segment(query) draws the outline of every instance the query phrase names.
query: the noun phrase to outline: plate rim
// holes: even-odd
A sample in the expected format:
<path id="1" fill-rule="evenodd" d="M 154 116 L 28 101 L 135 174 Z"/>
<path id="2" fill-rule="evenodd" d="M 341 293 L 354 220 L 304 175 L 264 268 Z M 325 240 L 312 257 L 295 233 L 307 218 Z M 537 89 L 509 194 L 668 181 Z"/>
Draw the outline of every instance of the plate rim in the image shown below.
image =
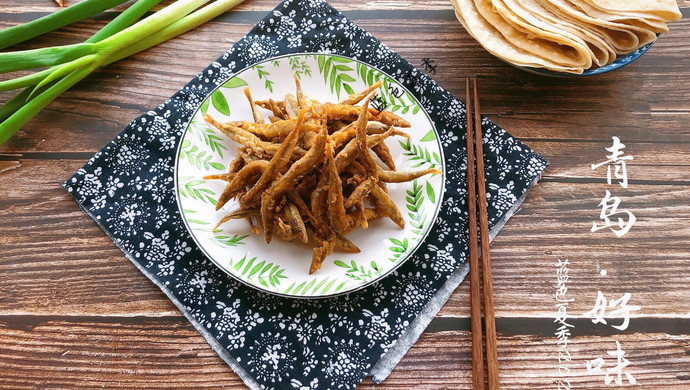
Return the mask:
<path id="1" fill-rule="evenodd" d="M 176 149 L 173 176 L 173 187 L 179 214 L 189 235 L 202 253 L 216 267 L 235 280 L 258 291 L 286 298 L 311 300 L 331 298 L 349 294 L 363 289 L 379 282 L 394 272 L 411 258 L 427 239 L 439 216 L 446 189 L 446 161 L 442 143 L 440 141 L 440 134 L 426 109 L 412 92 L 402 83 L 388 73 L 375 66 L 360 60 L 342 54 L 311 52 L 301 52 L 299 53 L 290 53 L 269 57 L 234 72 L 215 86 L 200 103 L 186 122 Z M 309 296 L 289 294 L 270 290 L 261 286 L 252 284 L 231 273 L 212 256 L 207 251 L 196 236 L 188 222 L 182 206 L 180 192 L 178 186 L 178 174 L 182 144 L 188 132 L 191 123 L 203 104 L 214 93 L 230 80 L 257 65 L 273 60 L 296 56 L 310 56 L 313 55 L 321 55 L 344 58 L 360 63 L 376 70 L 393 80 L 411 96 L 420 107 L 420 111 L 424 113 L 436 137 L 436 142 L 438 146 L 442 169 L 441 186 L 431 221 L 427 229 L 415 247 L 402 259 L 384 273 L 381 273 L 378 277 L 360 285 L 355 286 L 349 290 L 321 295 L 313 295 Z"/>

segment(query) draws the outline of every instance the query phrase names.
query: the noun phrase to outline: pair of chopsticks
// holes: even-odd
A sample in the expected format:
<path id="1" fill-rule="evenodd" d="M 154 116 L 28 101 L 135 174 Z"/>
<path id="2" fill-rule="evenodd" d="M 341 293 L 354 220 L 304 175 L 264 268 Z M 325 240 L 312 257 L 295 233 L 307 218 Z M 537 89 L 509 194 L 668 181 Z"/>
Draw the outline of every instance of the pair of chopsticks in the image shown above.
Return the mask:
<path id="1" fill-rule="evenodd" d="M 488 389 L 493 390 L 499 389 L 497 348 L 493 296 L 489 242 L 488 221 L 482 139 L 480 108 L 478 95 L 477 80 L 467 78 L 466 95 L 467 143 L 467 160 L 469 235 L 470 288 L 471 308 L 471 321 L 472 381 L 474 390 L 484 390 L 484 372 L 483 363 L 480 289 L 481 283 L 479 269 L 477 229 L 477 207 L 474 200 L 477 199 L 479 211 L 481 259 L 483 286 L 484 315 Z M 474 88 L 474 94 L 471 94 L 471 81 Z M 475 157 L 476 159 L 476 180 L 475 177 Z M 474 106 L 474 118 L 471 116 Z"/>

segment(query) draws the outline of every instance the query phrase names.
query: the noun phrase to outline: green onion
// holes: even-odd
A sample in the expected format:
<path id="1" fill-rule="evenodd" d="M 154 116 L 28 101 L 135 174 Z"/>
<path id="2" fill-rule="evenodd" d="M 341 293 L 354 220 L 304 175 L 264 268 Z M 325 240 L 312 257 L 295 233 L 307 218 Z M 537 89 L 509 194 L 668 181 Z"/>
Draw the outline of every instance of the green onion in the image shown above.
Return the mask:
<path id="1" fill-rule="evenodd" d="M 33 50 L 4 53 L 0 53 L 0 72 L 5 72 L 47 66 L 52 67 L 27 76 L 0 82 L 0 91 L 35 86 L 32 92 L 29 87 L 0 108 L 0 146 L 34 116 L 58 96 L 85 77 L 98 67 L 106 65 L 146 49 L 192 29 L 214 18 L 244 0 L 217 0 L 205 7 L 197 9 L 211 0 L 180 0 L 133 25 L 128 26 L 161 0 L 140 0 L 84 43 Z"/>
<path id="2" fill-rule="evenodd" d="M 70 45 L 29 50 L 14 52 L 0 53 L 0 72 L 4 73 L 9 72 L 55 65 L 65 63 L 95 52 L 93 44 L 89 43 L 82 43 L 80 44 Z"/>
<path id="3" fill-rule="evenodd" d="M 117 33 L 130 26 L 142 17 L 147 12 L 159 3 L 162 0 L 139 0 L 115 18 L 86 41 L 87 43 L 98 42 Z"/>
<path id="4" fill-rule="evenodd" d="M 244 0 L 218 0 L 213 3 L 177 21 L 162 29 L 155 34 L 143 39 L 112 58 L 112 61 L 107 63 L 114 62 L 132 55 L 156 45 L 195 28 L 200 25 L 213 19 L 229 9 L 242 2 Z"/>
<path id="5" fill-rule="evenodd" d="M 40 18 L 25 24 L 16 26 L 0 31 L 0 50 L 24 41 L 41 35 L 67 25 L 93 16 L 104 11 L 126 2 L 127 0 L 85 0 L 76 4 Z"/>
<path id="6" fill-rule="evenodd" d="M 142 16 L 162 0 L 139 0 L 85 41 L 90 43 L 100 41 L 130 26 Z M 34 86 L 38 84 L 53 72 L 54 68 L 50 68 L 39 72 L 9 80 L 0 81 L 0 91 L 7 91 L 30 86 Z M 0 110 L 0 112 L 6 112 L 10 109 L 6 106 L 11 102 L 7 102 Z M 25 102 L 31 91 L 29 90 L 24 96 Z M 0 115 L 0 121 L 6 119 L 9 115 L 6 116 Z M 16 100 L 12 99 L 13 104 L 18 104 Z M 4 32 L 0 30 L 0 35 Z"/>

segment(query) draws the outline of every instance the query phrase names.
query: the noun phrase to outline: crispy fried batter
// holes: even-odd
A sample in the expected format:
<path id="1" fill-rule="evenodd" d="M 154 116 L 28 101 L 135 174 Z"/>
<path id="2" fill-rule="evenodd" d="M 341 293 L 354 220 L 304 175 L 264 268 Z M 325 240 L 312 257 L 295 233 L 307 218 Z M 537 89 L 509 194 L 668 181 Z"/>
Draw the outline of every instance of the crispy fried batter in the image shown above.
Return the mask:
<path id="1" fill-rule="evenodd" d="M 396 169 L 395 163 L 390 153 L 390 149 L 388 147 L 385 143 L 380 143 L 373 146 L 372 150 L 387 167 L 392 170 Z"/>
<path id="2" fill-rule="evenodd" d="M 380 80 L 368 87 L 364 90 L 360 92 L 352 94 L 340 100 L 338 104 L 350 105 L 354 105 L 358 103 L 365 98 L 371 94 L 371 93 L 382 85 L 382 81 Z"/>
<path id="3" fill-rule="evenodd" d="M 335 240 L 322 240 L 320 245 L 313 249 L 313 255 L 312 260 L 309 271 L 309 274 L 311 274 L 320 268 L 322 264 L 326 257 L 332 253 L 334 245 L 331 241 Z"/>
<path id="4" fill-rule="evenodd" d="M 328 176 L 328 205 L 327 212 L 329 221 L 331 225 L 336 232 L 341 233 L 346 230 L 349 226 L 347 222 L 345 206 L 344 203 L 342 183 L 336 168 L 333 156 L 333 149 L 331 145 L 327 145 L 326 150 L 326 169 L 324 176 Z"/>
<path id="5" fill-rule="evenodd" d="M 293 74 L 294 79 L 296 87 L 297 102 L 300 108 L 302 109 L 306 109 L 310 104 L 310 102 L 308 98 L 304 93 L 302 89 L 301 84 L 297 75 L 298 74 Z"/>
<path id="6" fill-rule="evenodd" d="M 253 116 L 256 123 L 261 124 L 265 123 L 264 119 L 256 104 L 254 102 L 251 96 L 250 91 L 248 87 L 247 86 L 244 90 L 245 95 L 248 99 Z"/>
<path id="7" fill-rule="evenodd" d="M 336 234 L 335 245 L 335 250 L 348 253 L 359 253 L 362 251 L 357 246 L 345 237 L 339 234 Z"/>
<path id="8" fill-rule="evenodd" d="M 236 122 L 236 127 L 238 127 L 264 139 L 271 140 L 276 139 L 281 141 L 294 129 L 297 118 L 282 120 L 266 124 L 259 124 L 247 121 Z M 307 123 L 303 125 L 302 132 L 309 131 L 318 131 L 318 127 L 315 124 Z"/>
<path id="9" fill-rule="evenodd" d="M 292 95 L 288 93 L 285 96 L 285 109 L 288 118 L 296 118 L 299 112 L 299 105 L 297 99 Z"/>
<path id="10" fill-rule="evenodd" d="M 204 118 L 206 122 L 212 125 L 232 139 L 232 140 L 241 144 L 248 148 L 256 155 L 260 157 L 272 157 L 279 150 L 281 145 L 268 142 L 262 140 L 258 137 L 250 132 L 230 124 L 223 124 L 218 122 L 209 115 L 207 114 Z M 306 152 L 303 148 L 296 147 L 293 152 L 293 156 L 302 157 Z"/>
<path id="11" fill-rule="evenodd" d="M 420 177 L 430 174 L 442 174 L 441 170 L 435 169 L 411 169 L 399 171 L 389 170 L 384 170 L 379 167 L 378 170 L 379 177 L 381 181 L 389 183 L 399 183 L 411 181 Z"/>
<path id="12" fill-rule="evenodd" d="M 334 149 L 337 149 L 344 144 L 355 138 L 356 134 L 356 126 L 357 122 L 354 122 L 334 132 L 329 136 L 334 143 Z M 366 132 L 368 135 L 375 134 L 380 134 L 386 132 L 390 127 L 390 126 L 374 121 L 367 121 Z"/>
<path id="13" fill-rule="evenodd" d="M 259 214 L 259 209 L 239 209 L 225 215 L 213 228 L 212 231 L 214 231 L 222 224 L 230 220 L 235 219 L 251 218 L 251 217 Z"/>
<path id="14" fill-rule="evenodd" d="M 267 100 L 254 102 L 247 88 L 245 94 L 252 109 L 254 121 L 236 121 L 223 124 L 206 115 L 204 120 L 240 144 L 237 157 L 231 162 L 226 173 L 206 175 L 205 180 L 223 180 L 227 183 L 216 204 L 218 210 L 231 199 L 239 199 L 240 208 L 225 215 L 214 229 L 232 219 L 246 219 L 252 232 L 260 235 L 259 229 L 254 224 L 255 217 L 260 219 L 265 241 L 269 244 L 274 236 L 286 241 L 297 240 L 314 246 L 309 272 L 313 273 L 320 268 L 325 258 L 335 250 L 350 253 L 357 253 L 361 250 L 345 236 L 358 227 L 368 228 L 371 220 L 388 217 L 402 229 L 405 224 L 402 214 L 387 193 L 386 183 L 402 183 L 430 174 L 440 174 L 437 169 L 422 169 L 397 171 L 393 157 L 384 140 L 393 135 L 410 138 L 407 134 L 393 127 L 410 127 L 408 122 L 389 111 L 380 112 L 368 107 L 369 97 L 382 83 L 377 83 L 360 92 L 349 95 L 336 104 L 328 103 L 322 104 L 308 97 L 295 75 L 296 97 L 287 92 L 284 101 Z M 258 106 L 271 110 L 270 123 L 265 123 Z M 378 164 L 374 153 L 384 165 L 386 169 Z M 354 105 L 365 99 L 361 106 Z"/>
<path id="15" fill-rule="evenodd" d="M 342 172 L 345 167 L 349 165 L 358 157 L 359 148 L 357 140 L 353 139 L 337 154 L 335 160 L 336 166 L 339 172 Z M 366 145 L 370 148 L 387 138 L 392 133 L 392 129 L 389 129 L 386 133 L 371 135 L 366 137 Z"/>
<path id="16" fill-rule="evenodd" d="M 229 182 L 236 176 L 236 173 L 223 173 L 221 174 L 216 174 L 208 175 L 201 177 L 205 180 L 223 180 Z"/>
<path id="17" fill-rule="evenodd" d="M 393 126 L 408 128 L 411 126 L 409 122 L 389 111 L 378 111 L 372 108 L 368 109 L 373 116 L 373 118 L 371 119 Z"/>
<path id="18" fill-rule="evenodd" d="M 283 217 L 286 223 L 290 226 L 292 230 L 300 240 L 304 243 L 308 243 L 308 237 L 307 230 L 298 208 L 295 204 L 291 202 L 287 202 L 286 206 L 282 210 Z"/>
<path id="19" fill-rule="evenodd" d="M 280 119 L 286 119 L 285 114 L 278 105 L 273 99 L 269 99 L 268 102 L 268 107 L 263 107 L 270 109 L 273 113 L 274 116 Z"/>
<path id="20" fill-rule="evenodd" d="M 272 218 L 277 200 L 297 184 L 298 180 L 317 164 L 322 157 L 327 138 L 327 131 L 325 123 L 322 123 L 322 130 L 310 150 L 304 156 L 294 163 L 286 173 L 279 179 L 273 182 L 269 188 L 261 196 L 261 211 L 265 229 L 264 228 L 265 239 L 268 244 L 271 240 L 271 229 L 268 223 Z"/>
<path id="21" fill-rule="evenodd" d="M 371 193 L 374 199 L 377 206 L 381 208 L 384 213 L 394 222 L 401 228 L 404 228 L 405 222 L 402 215 L 397 207 L 386 192 L 378 186 L 373 186 Z"/>
<path id="22" fill-rule="evenodd" d="M 297 142 L 302 124 L 304 120 L 305 111 L 301 110 L 293 129 L 281 145 L 278 151 L 271 160 L 268 167 L 264 171 L 262 175 L 255 185 L 241 198 L 240 203 L 242 207 L 250 207 L 257 204 L 261 192 L 269 186 L 283 167 L 289 163 L 290 157 Z"/>
<path id="23" fill-rule="evenodd" d="M 369 179 L 366 179 L 359 184 L 348 198 L 345 204 L 345 208 L 350 208 L 357 204 L 362 202 L 370 193 L 374 185 L 376 185 L 374 181 Z"/>
<path id="24" fill-rule="evenodd" d="M 356 130 L 356 135 L 357 145 L 359 153 L 358 158 L 360 158 L 365 170 L 374 185 L 378 180 L 377 164 L 369 149 L 367 142 L 366 126 L 367 120 L 367 110 L 369 102 L 369 98 L 367 98 L 362 107 L 361 112 L 357 121 Z"/>
<path id="25" fill-rule="evenodd" d="M 368 227 L 368 221 L 366 217 L 364 203 L 363 205 L 363 200 L 359 202 L 355 203 L 355 210 L 356 214 L 355 214 L 360 220 L 360 225 L 363 229 L 367 229 Z"/>
<path id="26" fill-rule="evenodd" d="M 218 210 L 233 197 L 238 196 L 240 191 L 243 191 L 246 187 L 254 184 L 255 180 L 261 176 L 269 166 L 269 162 L 265 160 L 258 160 L 250 163 L 243 167 L 227 185 L 223 192 L 220 196 L 216 204 L 216 210 Z"/>
<path id="27" fill-rule="evenodd" d="M 315 114 L 322 115 L 326 115 L 331 119 L 347 120 L 350 121 L 355 119 L 359 116 L 361 108 L 356 106 L 345 105 L 339 104 L 325 103 L 313 108 Z M 381 111 L 381 112 L 369 107 L 367 120 L 376 121 L 392 126 L 407 128 L 411 126 L 409 122 L 393 113 L 389 111 Z"/>

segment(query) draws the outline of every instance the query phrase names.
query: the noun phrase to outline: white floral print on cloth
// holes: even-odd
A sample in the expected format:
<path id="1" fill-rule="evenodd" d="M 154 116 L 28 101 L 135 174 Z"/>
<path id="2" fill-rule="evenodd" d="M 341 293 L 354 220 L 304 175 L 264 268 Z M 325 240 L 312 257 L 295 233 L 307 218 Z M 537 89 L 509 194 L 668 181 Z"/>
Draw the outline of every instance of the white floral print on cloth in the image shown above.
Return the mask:
<path id="1" fill-rule="evenodd" d="M 253 389 L 353 389 L 389 349 L 396 349 L 396 343 L 451 275 L 466 262 L 467 240 L 464 133 L 465 105 L 380 42 L 321 0 L 286 0 L 257 24 L 252 31 L 165 103 L 131 122 L 119 135 L 63 185 L 138 267 L 164 290 L 221 355 Z M 205 97 L 239 70 L 275 55 L 302 52 L 335 53 L 357 59 L 377 67 L 399 79 L 404 75 L 413 75 L 404 81 L 429 113 L 441 135 L 447 163 L 447 181 L 442 210 L 427 241 L 410 260 L 389 276 L 366 289 L 342 296 L 317 300 L 286 299 L 261 292 L 236 282 L 207 260 L 193 242 L 181 221 L 173 190 L 174 152 L 184 128 Z M 482 122 L 490 221 L 491 226 L 499 226 L 548 165 L 547 161 L 485 118 Z"/>

